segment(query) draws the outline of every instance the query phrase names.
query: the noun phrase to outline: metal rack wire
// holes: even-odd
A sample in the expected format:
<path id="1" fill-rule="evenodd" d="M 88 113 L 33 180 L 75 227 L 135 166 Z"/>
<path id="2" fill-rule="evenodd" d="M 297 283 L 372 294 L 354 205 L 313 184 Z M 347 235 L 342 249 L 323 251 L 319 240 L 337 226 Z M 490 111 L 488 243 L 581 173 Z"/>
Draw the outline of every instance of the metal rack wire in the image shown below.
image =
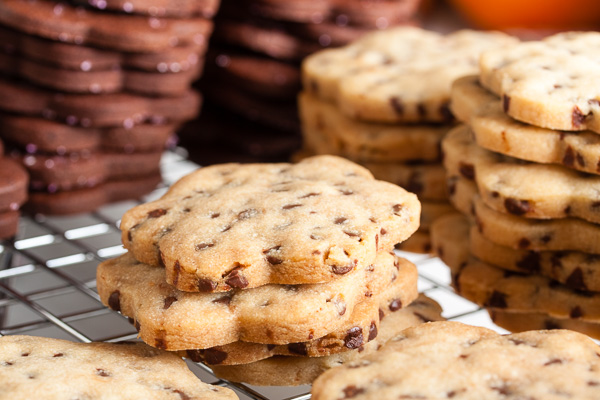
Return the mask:
<path id="1" fill-rule="evenodd" d="M 19 234 L 14 240 L 0 242 L 0 335 L 23 334 L 59 338 L 84 342 L 134 340 L 138 334 L 123 316 L 103 306 L 95 289 L 95 269 L 99 262 L 123 253 L 118 226 L 121 215 L 128 209 L 139 203 L 134 200 L 105 206 L 90 214 L 62 217 L 25 216 L 21 219 Z M 487 313 L 476 305 L 456 295 L 450 287 L 450 278 L 448 268 L 435 257 L 401 252 L 401 255 L 416 263 L 419 271 L 419 290 L 438 301 L 444 308 L 443 314 L 446 318 L 471 324 L 485 326 L 503 332 L 492 323 Z M 309 386 L 265 388 L 227 382 L 216 378 L 205 365 L 188 362 L 191 369 L 204 381 L 234 389 L 241 399 L 273 399 L 302 400 L 310 398 Z M 148 201 L 161 196 L 169 185 L 199 166 L 187 160 L 185 152 L 179 149 L 165 153 L 160 164 L 164 184 L 141 201 Z"/>

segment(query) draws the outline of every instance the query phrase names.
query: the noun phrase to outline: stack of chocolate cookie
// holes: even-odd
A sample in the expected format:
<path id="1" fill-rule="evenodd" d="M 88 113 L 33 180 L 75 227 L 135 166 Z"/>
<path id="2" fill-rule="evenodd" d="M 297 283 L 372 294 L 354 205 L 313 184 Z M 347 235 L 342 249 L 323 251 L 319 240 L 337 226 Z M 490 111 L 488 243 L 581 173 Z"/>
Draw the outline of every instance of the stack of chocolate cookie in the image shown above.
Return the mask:
<path id="1" fill-rule="evenodd" d="M 415 196 L 392 184 L 375 180 L 366 169 L 338 157 L 320 156 L 307 159 L 297 164 L 226 164 L 203 168 L 181 179 L 159 200 L 133 208 L 123 216 L 121 224 L 123 243 L 129 253 L 99 265 L 97 273 L 98 292 L 103 303 L 129 317 L 139 331 L 140 338 L 154 347 L 180 352 L 191 359 L 220 367 L 214 371 L 231 379 L 263 384 L 298 384 L 308 382 L 336 362 L 321 357 L 344 353 L 339 360 L 355 358 L 368 342 L 375 340 L 380 330 L 393 331 L 424 320 L 439 319 L 440 308 L 425 298 L 403 313 L 393 313 L 410 305 L 417 297 L 417 273 L 413 264 L 392 254 L 394 245 L 407 239 L 418 227 L 419 203 Z M 274 376 L 264 372 L 273 364 L 257 362 L 276 356 L 283 370 Z M 308 365 L 313 368 L 302 375 L 296 372 Z M 233 366 L 244 364 L 237 372 Z"/>
<path id="2" fill-rule="evenodd" d="M 257 156 L 287 159 L 292 152 L 300 147 L 299 123 L 296 108 L 296 98 L 301 86 L 299 66 L 301 60 L 310 54 L 327 47 L 344 45 L 369 31 L 397 25 L 416 24 L 416 14 L 421 0 L 321 0 L 317 1 L 295 0 L 224 0 L 215 25 L 215 33 L 211 41 L 206 77 L 202 84 L 202 90 L 207 96 L 207 102 L 217 107 L 201 117 L 209 123 L 219 114 L 220 125 L 212 123 L 208 127 L 219 131 L 214 140 L 240 152 Z M 206 135 L 210 133 L 208 128 L 194 134 Z M 238 126 L 243 123 L 246 129 L 240 134 Z M 253 130 L 248 133 L 248 125 Z"/>
<path id="3" fill-rule="evenodd" d="M 454 124 L 454 118 L 448 107 L 451 83 L 456 78 L 477 71 L 477 55 L 483 50 L 515 42 L 515 39 L 502 34 L 462 31 L 446 36 L 416 28 L 403 27 L 371 34 L 343 48 L 325 50 L 307 58 L 303 64 L 304 91 L 299 98 L 305 152 L 309 154 L 334 154 L 343 156 L 365 165 L 377 178 L 398 184 L 417 194 L 422 202 L 421 226 L 418 233 L 400 247 L 405 250 L 419 252 L 430 252 L 429 228 L 432 221 L 442 215 L 453 211 L 447 199 L 444 170 L 441 164 L 440 140 Z"/>
<path id="4" fill-rule="evenodd" d="M 27 190 L 28 176 L 23 167 L 14 161 L 3 156 L 4 152 L 4 147 L 2 141 L 0 141 L 0 239 L 6 239 L 14 236 L 18 229 L 20 213 L 19 209 L 26 200 L 27 196 Z"/>
<path id="5" fill-rule="evenodd" d="M 526 42 L 507 49 L 487 52 L 481 56 L 481 76 L 464 78 L 454 83 L 451 108 L 468 124 L 455 129 L 444 139 L 443 146 L 452 202 L 472 221 L 470 228 L 466 219 L 452 217 L 436 227 L 438 254 L 451 267 L 457 292 L 488 309 L 494 321 L 510 330 L 563 327 L 578 330 L 600 339 L 600 206 L 600 121 L 600 89 L 593 77 L 600 73 L 600 64 L 594 51 L 600 43 L 600 33 L 562 33 L 538 42 Z"/>
<path id="6" fill-rule="evenodd" d="M 190 86 L 200 75 L 212 23 L 208 19 L 216 10 L 216 1 L 130 1 L 110 0 L 83 2 L 59 2 L 51 0 L 8 0 L 0 2 L 0 92 L 0 135 L 11 149 L 9 153 L 23 164 L 31 174 L 29 209 L 35 212 L 62 214 L 89 211 L 108 201 L 138 196 L 153 189 L 160 180 L 159 163 L 163 149 L 180 125 L 198 114 L 201 98 Z"/>

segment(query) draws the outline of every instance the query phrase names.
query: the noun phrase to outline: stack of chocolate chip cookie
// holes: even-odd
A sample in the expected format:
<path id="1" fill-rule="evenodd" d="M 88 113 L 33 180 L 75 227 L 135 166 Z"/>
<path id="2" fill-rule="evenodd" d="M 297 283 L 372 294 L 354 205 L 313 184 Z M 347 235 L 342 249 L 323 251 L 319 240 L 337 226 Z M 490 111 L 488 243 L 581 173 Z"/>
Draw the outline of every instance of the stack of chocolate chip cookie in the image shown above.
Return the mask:
<path id="1" fill-rule="evenodd" d="M 24 169 L 19 164 L 14 161 L 4 157 L 4 147 L 2 141 L 0 141 L 0 239 L 6 239 L 14 236 L 18 229 L 19 218 L 21 205 L 26 201 L 28 176 Z"/>
<path id="2" fill-rule="evenodd" d="M 295 164 L 226 164 L 203 168 L 181 179 L 159 200 L 133 208 L 124 215 L 121 224 L 123 243 L 129 253 L 100 264 L 97 273 L 98 292 L 104 304 L 130 318 L 146 343 L 158 348 L 180 352 L 191 359 L 220 367 L 214 371 L 233 380 L 262 384 L 297 384 L 310 382 L 320 373 L 337 362 L 357 357 L 369 342 L 392 337 L 392 332 L 379 337 L 379 331 L 394 331 L 425 320 L 440 319 L 440 308 L 425 298 L 404 311 L 417 297 L 417 273 L 413 264 L 392 254 L 394 245 L 407 239 L 418 227 L 420 206 L 416 196 L 393 184 L 375 180 L 366 169 L 339 157 L 317 156 Z M 259 361 L 276 356 L 281 369 L 276 375 L 264 372 L 274 365 Z M 231 366 L 245 364 L 238 370 Z"/>
<path id="3" fill-rule="evenodd" d="M 197 115 L 200 101 L 198 93 L 190 89 L 191 83 L 199 77 L 212 24 L 208 18 L 216 11 L 216 1 L 130 1 L 110 0 L 61 2 L 50 0 L 8 0 L 0 2 L 0 135 L 11 149 L 9 153 L 23 164 L 31 175 L 29 209 L 35 212 L 59 214 L 89 211 L 108 201 L 138 196 L 153 189 L 159 181 L 159 161 L 163 149 L 179 126 Z"/>
<path id="4" fill-rule="evenodd" d="M 398 184 L 417 194 L 422 202 L 421 226 L 417 234 L 401 246 L 405 251 L 430 252 L 429 229 L 432 220 L 453 210 L 447 199 L 444 170 L 440 160 L 440 141 L 453 124 L 454 118 L 448 107 L 451 83 L 454 79 L 476 71 L 478 55 L 484 50 L 512 43 L 517 40 L 502 34 L 462 31 L 446 36 L 416 28 L 403 27 L 371 34 L 343 48 L 325 50 L 307 58 L 303 64 L 304 91 L 299 98 L 305 152 L 309 154 L 338 154 L 365 165 L 377 178 Z"/>
<path id="5" fill-rule="evenodd" d="M 594 77 L 600 72 L 600 63 L 594 51 L 600 44 L 600 33 L 562 33 L 538 42 L 522 43 L 507 49 L 487 52 L 481 56 L 481 76 L 464 78 L 454 83 L 451 108 L 468 124 L 457 128 L 444 139 L 443 146 L 452 202 L 472 221 L 452 216 L 435 227 L 435 233 L 439 256 L 452 268 L 456 289 L 465 297 L 489 309 L 491 316 L 498 324 L 511 330 L 565 327 L 600 337 L 600 180 L 599 160 L 600 156 L 600 91 Z"/>
<path id="6" fill-rule="evenodd" d="M 321 0 L 317 1 L 297 0 L 224 0 L 216 22 L 207 64 L 207 74 L 201 87 L 209 102 L 218 106 L 218 110 L 201 116 L 208 121 L 220 112 L 221 129 L 223 133 L 214 139 L 230 147 L 238 148 L 240 153 L 284 159 L 300 147 L 299 123 L 296 108 L 296 98 L 301 86 L 299 66 L 301 60 L 310 54 L 327 47 L 344 45 L 367 32 L 396 25 L 416 24 L 416 14 L 421 0 Z M 241 135 L 232 114 L 240 117 L 245 127 Z M 248 134 L 248 125 L 254 129 Z"/>

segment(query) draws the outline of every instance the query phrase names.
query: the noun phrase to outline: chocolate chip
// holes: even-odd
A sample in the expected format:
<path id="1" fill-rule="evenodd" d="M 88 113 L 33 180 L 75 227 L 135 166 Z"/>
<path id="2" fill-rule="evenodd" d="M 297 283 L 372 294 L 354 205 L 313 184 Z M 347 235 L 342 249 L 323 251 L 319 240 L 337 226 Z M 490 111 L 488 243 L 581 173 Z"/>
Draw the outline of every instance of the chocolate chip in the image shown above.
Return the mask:
<path id="1" fill-rule="evenodd" d="M 185 393 L 182 391 L 175 389 L 174 388 L 173 392 L 179 395 L 181 400 L 191 400 L 191 397 L 190 397 Z"/>
<path id="2" fill-rule="evenodd" d="M 52 356 L 55 358 L 62 357 L 65 355 L 62 353 L 57 353 Z"/>
<path id="3" fill-rule="evenodd" d="M 289 205 L 285 205 L 281 208 L 284 210 L 287 210 L 295 208 L 300 207 L 303 205 L 301 204 L 287 204 Z"/>
<path id="4" fill-rule="evenodd" d="M 28 352 L 24 353 L 21 354 L 22 357 L 26 357 L 30 355 L 30 353 Z"/>
<path id="5" fill-rule="evenodd" d="M 570 314 L 570 318 L 581 318 L 584 314 L 583 315 L 583 310 L 578 306 L 576 306 L 571 310 Z"/>
<path id="6" fill-rule="evenodd" d="M 173 303 L 177 301 L 177 298 L 173 296 L 170 296 L 165 298 L 164 303 L 163 309 L 168 309 Z"/>
<path id="7" fill-rule="evenodd" d="M 350 237 L 360 237 L 360 233 L 352 231 L 346 230 L 343 231 L 343 232 Z"/>
<path id="8" fill-rule="evenodd" d="M 494 290 L 488 300 L 485 304 L 487 306 L 497 308 L 507 308 L 506 294 L 503 293 L 498 291 Z"/>
<path id="9" fill-rule="evenodd" d="M 579 108 L 578 106 L 574 106 L 573 108 L 572 115 L 572 126 L 575 128 L 580 128 L 581 126 L 585 121 L 586 117 Z"/>
<path id="10" fill-rule="evenodd" d="M 573 271 L 567 279 L 565 283 L 569 287 L 576 290 L 580 290 L 584 291 L 588 290 L 584 280 L 583 272 L 581 268 L 577 267 Z"/>
<path id="11" fill-rule="evenodd" d="M 526 249 L 530 247 L 531 243 L 529 239 L 525 238 L 521 238 L 518 243 L 518 247 L 521 249 Z"/>
<path id="12" fill-rule="evenodd" d="M 474 180 L 475 178 L 475 169 L 473 164 L 467 163 L 461 161 L 459 164 L 459 173 L 464 177 L 470 180 Z"/>
<path id="13" fill-rule="evenodd" d="M 353 195 L 354 193 L 354 191 L 349 189 L 340 189 L 339 191 L 344 195 Z"/>
<path id="14" fill-rule="evenodd" d="M 154 347 L 155 347 L 162 350 L 166 350 L 167 347 L 166 344 L 165 340 L 161 338 L 155 338 L 155 340 Z"/>
<path id="15" fill-rule="evenodd" d="M 245 220 L 255 216 L 259 213 L 258 212 L 256 209 L 249 209 L 241 211 L 238 215 L 238 220 Z"/>
<path id="16" fill-rule="evenodd" d="M 173 273 L 172 284 L 173 286 L 177 286 L 181 269 L 181 266 L 178 260 L 176 260 L 173 266 Z M 161 259 L 163 258 L 161 257 L 160 257 Z"/>
<path id="17" fill-rule="evenodd" d="M 541 266 L 540 263 L 540 254 L 536 252 L 528 252 L 522 259 L 516 262 L 516 266 L 520 269 L 526 271 L 530 273 L 534 273 L 540 271 Z"/>
<path id="18" fill-rule="evenodd" d="M 547 234 L 543 236 L 542 235 L 541 239 L 540 239 L 542 243 L 546 244 L 551 241 L 552 237 L 552 234 Z"/>
<path id="19" fill-rule="evenodd" d="M 562 360 L 557 358 L 553 358 L 544 364 L 544 366 L 552 365 L 553 364 L 563 364 L 564 361 Z"/>
<path id="20" fill-rule="evenodd" d="M 240 267 L 236 267 L 226 275 L 225 283 L 234 288 L 244 288 L 248 286 L 248 280 L 241 274 L 242 268 Z"/>
<path id="21" fill-rule="evenodd" d="M 271 344 L 267 344 L 267 349 L 270 351 L 272 351 L 276 346 L 277 345 Z"/>
<path id="22" fill-rule="evenodd" d="M 557 323 L 554 321 L 550 320 L 546 320 L 544 323 L 544 329 L 550 330 L 557 329 L 561 329 L 561 326 Z"/>
<path id="23" fill-rule="evenodd" d="M 449 103 L 444 103 L 440 106 L 439 111 L 444 121 L 449 122 L 454 120 L 454 117 L 450 109 Z"/>
<path id="24" fill-rule="evenodd" d="M 379 312 L 379 317 L 380 321 L 385 317 L 385 313 L 380 307 Z"/>
<path id="25" fill-rule="evenodd" d="M 393 299 L 389 304 L 389 310 L 393 312 L 398 310 L 402 308 L 402 303 L 400 299 Z"/>
<path id="26" fill-rule="evenodd" d="M 225 361 L 228 355 L 226 352 L 217 349 L 211 348 L 204 350 L 204 358 L 205 362 L 212 365 L 216 365 L 220 364 L 224 361 Z"/>
<path id="27" fill-rule="evenodd" d="M 215 246 L 215 243 L 213 242 L 206 242 L 202 243 L 196 244 L 195 249 L 198 251 L 213 247 Z"/>
<path id="28" fill-rule="evenodd" d="M 148 217 L 151 218 L 158 218 L 167 214 L 167 210 L 163 209 L 156 209 L 147 213 Z"/>
<path id="29" fill-rule="evenodd" d="M 189 359 L 195 362 L 199 362 L 203 361 L 202 352 L 205 350 L 200 350 L 195 349 L 191 350 L 186 350 L 186 354 Z"/>
<path id="30" fill-rule="evenodd" d="M 574 166 L 575 158 L 575 153 L 571 146 L 568 146 L 565 151 L 565 153 L 562 162 L 565 166 L 572 167 Z"/>
<path id="31" fill-rule="evenodd" d="M 404 106 L 401 101 L 398 97 L 393 97 L 389 100 L 392 107 L 396 114 L 400 115 L 400 116 L 404 114 Z"/>
<path id="32" fill-rule="evenodd" d="M 102 369 L 97 368 L 96 371 L 97 371 L 96 374 L 102 377 L 110 377 L 111 375 L 110 373 Z"/>
<path id="33" fill-rule="evenodd" d="M 292 343 L 288 344 L 288 349 L 291 353 L 303 356 L 307 356 L 308 352 L 307 351 L 306 344 L 304 343 Z"/>
<path id="34" fill-rule="evenodd" d="M 343 389 L 344 397 L 345 398 L 352 398 L 362 393 L 364 393 L 365 390 L 362 388 L 358 388 L 354 385 L 349 385 Z"/>
<path id="35" fill-rule="evenodd" d="M 369 332 L 368 341 L 370 341 L 376 338 L 378 334 L 378 330 L 375 321 L 372 321 L 370 326 L 369 328 Z"/>
<path id="36" fill-rule="evenodd" d="M 208 279 L 200 278 L 197 282 L 197 287 L 200 292 L 210 292 L 214 291 L 217 287 L 218 285 L 217 283 L 213 281 Z"/>
<path id="37" fill-rule="evenodd" d="M 347 222 L 347 218 L 343 217 L 339 217 L 334 220 L 335 225 L 336 224 L 343 224 L 346 220 Z"/>
<path id="38" fill-rule="evenodd" d="M 491 389 L 496 391 L 500 394 L 504 396 L 508 396 L 512 394 L 511 390 L 510 389 L 507 384 L 508 383 L 502 383 L 501 385 L 491 386 Z"/>
<path id="39" fill-rule="evenodd" d="M 214 303 L 228 305 L 231 303 L 231 296 L 224 296 L 211 301 Z"/>
<path id="40" fill-rule="evenodd" d="M 505 207 L 508 212 L 515 215 L 523 215 L 531 211 L 530 204 L 528 200 L 520 200 L 512 198 L 506 198 L 504 202 Z"/>
<path id="41" fill-rule="evenodd" d="M 356 264 L 352 263 L 344 266 L 338 266 L 336 265 L 332 266 L 332 272 L 335 274 L 339 275 L 343 275 L 353 270 Z"/>
<path id="42" fill-rule="evenodd" d="M 220 213 L 214 212 L 216 213 L 212 213 L 210 216 L 211 219 L 214 219 L 219 217 L 220 215 Z"/>
<path id="43" fill-rule="evenodd" d="M 361 327 L 353 327 L 348 330 L 346 335 L 344 339 L 344 344 L 346 348 L 352 349 L 356 349 L 360 347 L 363 343 L 364 339 L 363 338 L 363 333 Z"/>
<path id="44" fill-rule="evenodd" d="M 121 310 L 120 301 L 120 292 L 121 291 L 117 290 L 112 293 L 111 294 L 108 299 L 108 305 L 112 310 L 119 311 Z"/>
<path id="45" fill-rule="evenodd" d="M 380 233 L 382 236 L 387 234 L 387 230 L 383 228 L 381 228 Z"/>
<path id="46" fill-rule="evenodd" d="M 321 193 L 312 192 L 310 193 L 309 193 L 305 195 L 299 197 L 299 199 L 303 199 L 312 197 L 321 195 Z"/>
<path id="47" fill-rule="evenodd" d="M 401 216 L 399 214 L 403 208 L 403 205 L 401 204 L 394 204 L 392 208 L 395 215 Z"/>
<path id="48" fill-rule="evenodd" d="M 131 242 L 132 242 L 132 237 L 133 231 L 141 225 L 141 223 L 139 223 L 133 226 L 132 226 L 128 232 L 127 237 L 128 235 L 128 241 Z"/>
<path id="49" fill-rule="evenodd" d="M 510 103 L 511 99 L 509 96 L 505 95 L 503 95 L 502 98 L 503 108 L 504 112 L 508 112 L 508 111 L 510 107 Z"/>

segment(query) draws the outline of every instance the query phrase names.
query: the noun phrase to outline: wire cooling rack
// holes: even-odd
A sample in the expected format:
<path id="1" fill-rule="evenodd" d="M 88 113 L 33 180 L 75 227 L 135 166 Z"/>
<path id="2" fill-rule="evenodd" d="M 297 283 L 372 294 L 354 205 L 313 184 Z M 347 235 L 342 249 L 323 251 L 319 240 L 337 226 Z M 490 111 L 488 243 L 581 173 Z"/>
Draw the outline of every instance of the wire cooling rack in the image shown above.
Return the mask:
<path id="1" fill-rule="evenodd" d="M 15 239 L 10 241 L 0 241 L 0 335 L 22 334 L 50 337 L 84 342 L 134 340 L 138 334 L 127 319 L 102 305 L 96 292 L 95 275 L 96 266 L 100 261 L 122 254 L 124 250 L 120 241 L 119 220 L 124 212 L 140 201 L 126 201 L 105 206 L 90 214 L 62 217 L 25 216 L 21 219 L 19 233 Z M 492 323 L 486 311 L 455 294 L 451 287 L 449 270 L 439 259 L 427 255 L 399 252 L 417 265 L 419 273 L 419 290 L 442 304 L 444 317 L 473 325 L 485 326 L 501 332 L 506 332 Z M 241 399 L 273 399 L 302 400 L 310 398 L 310 386 L 288 387 L 256 387 L 228 382 L 215 377 L 205 365 L 188 362 L 190 369 L 204 381 L 234 389 Z M 160 187 L 141 200 L 148 201 L 160 197 L 169 185 L 199 167 L 187 159 L 186 153 L 180 149 L 164 153 L 161 162 L 163 181 Z"/>

